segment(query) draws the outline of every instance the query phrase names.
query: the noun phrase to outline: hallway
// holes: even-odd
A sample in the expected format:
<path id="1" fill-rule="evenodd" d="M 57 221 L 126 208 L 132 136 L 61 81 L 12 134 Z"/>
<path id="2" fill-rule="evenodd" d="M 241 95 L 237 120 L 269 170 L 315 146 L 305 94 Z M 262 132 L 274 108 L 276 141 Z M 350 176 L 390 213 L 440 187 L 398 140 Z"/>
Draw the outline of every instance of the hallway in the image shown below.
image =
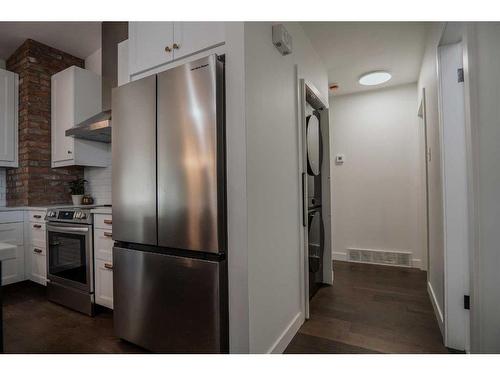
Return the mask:
<path id="1" fill-rule="evenodd" d="M 310 303 L 311 318 L 300 329 L 284 353 L 357 353 L 449 353 L 443 344 L 440 332 L 426 288 L 426 272 L 415 269 L 334 261 L 334 286 L 321 288 Z"/>

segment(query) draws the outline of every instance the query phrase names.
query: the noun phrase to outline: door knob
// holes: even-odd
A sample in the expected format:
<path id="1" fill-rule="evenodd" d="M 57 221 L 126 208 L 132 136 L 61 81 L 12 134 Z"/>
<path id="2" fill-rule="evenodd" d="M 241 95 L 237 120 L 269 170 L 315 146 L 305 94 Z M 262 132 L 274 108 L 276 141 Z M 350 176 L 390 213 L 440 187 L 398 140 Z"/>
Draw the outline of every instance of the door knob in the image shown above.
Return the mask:
<path id="1" fill-rule="evenodd" d="M 166 52 L 169 53 L 171 52 L 171 48 L 168 46 L 166 46 L 165 49 Z"/>
<path id="2" fill-rule="evenodd" d="M 180 49 L 180 44 L 176 43 L 173 44 L 173 49 Z"/>

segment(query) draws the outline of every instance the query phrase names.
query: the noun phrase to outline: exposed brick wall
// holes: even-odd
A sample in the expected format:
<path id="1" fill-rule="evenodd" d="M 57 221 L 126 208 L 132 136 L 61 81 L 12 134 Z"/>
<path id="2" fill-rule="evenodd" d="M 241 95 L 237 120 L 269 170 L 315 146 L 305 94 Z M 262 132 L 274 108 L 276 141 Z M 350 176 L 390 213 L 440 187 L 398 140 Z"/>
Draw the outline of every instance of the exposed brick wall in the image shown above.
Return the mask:
<path id="1" fill-rule="evenodd" d="M 68 188 L 68 182 L 76 178 L 83 178 L 83 167 L 51 168 L 51 95 L 50 88 L 52 75 L 73 65 L 84 67 L 84 60 L 73 56 L 28 38 L 7 61 L 6 69 L 19 74 L 19 168 L 7 170 L 7 181 L 6 198 L 8 206 L 19 206 L 70 203 L 71 199 Z"/>

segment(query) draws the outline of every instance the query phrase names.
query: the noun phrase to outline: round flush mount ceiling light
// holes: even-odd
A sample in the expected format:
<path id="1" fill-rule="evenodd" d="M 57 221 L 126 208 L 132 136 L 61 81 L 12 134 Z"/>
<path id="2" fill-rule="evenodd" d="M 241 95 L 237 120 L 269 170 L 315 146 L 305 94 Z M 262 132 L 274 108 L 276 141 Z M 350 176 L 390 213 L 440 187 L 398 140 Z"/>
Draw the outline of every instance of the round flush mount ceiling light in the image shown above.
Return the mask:
<path id="1" fill-rule="evenodd" d="M 376 71 L 374 72 L 370 72 L 363 75 L 359 78 L 359 83 L 362 85 L 369 86 L 378 85 L 384 83 L 388 81 L 392 78 L 391 74 L 385 71 Z"/>

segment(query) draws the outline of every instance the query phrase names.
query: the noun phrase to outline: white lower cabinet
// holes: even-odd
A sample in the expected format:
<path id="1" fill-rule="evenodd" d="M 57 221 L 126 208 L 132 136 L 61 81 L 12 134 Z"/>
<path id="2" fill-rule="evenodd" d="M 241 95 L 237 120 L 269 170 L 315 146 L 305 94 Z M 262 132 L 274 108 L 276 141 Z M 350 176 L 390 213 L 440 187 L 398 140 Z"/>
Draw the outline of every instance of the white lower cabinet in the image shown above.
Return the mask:
<path id="1" fill-rule="evenodd" d="M 32 281 L 45 286 L 47 281 L 47 268 L 46 239 L 45 210 L 38 210 L 34 211 L 28 211 L 25 217 L 26 221 L 26 225 L 25 226 L 27 235 L 28 243 L 26 247 L 26 278 Z"/>
<path id="2" fill-rule="evenodd" d="M 1 285 L 6 285 L 24 280 L 25 276 L 24 259 L 23 218 L 22 212 L 10 211 L 8 212 L 0 212 L 0 242 L 6 243 L 17 246 L 16 252 L 10 257 L 2 261 L 2 276 Z"/>
<path id="3" fill-rule="evenodd" d="M 113 309 L 113 278 L 112 263 L 108 261 L 104 261 L 96 258 L 95 263 L 95 302 L 100 305 Z"/>
<path id="4" fill-rule="evenodd" d="M 46 264 L 46 251 L 44 247 L 40 246 L 33 245 L 30 246 L 31 266 L 30 280 L 38 283 L 46 286 L 47 269 Z"/>
<path id="5" fill-rule="evenodd" d="M 112 252 L 113 247 L 112 232 L 112 216 L 109 214 L 94 214 L 94 258 L 95 280 L 95 303 L 113 309 L 113 275 Z"/>

